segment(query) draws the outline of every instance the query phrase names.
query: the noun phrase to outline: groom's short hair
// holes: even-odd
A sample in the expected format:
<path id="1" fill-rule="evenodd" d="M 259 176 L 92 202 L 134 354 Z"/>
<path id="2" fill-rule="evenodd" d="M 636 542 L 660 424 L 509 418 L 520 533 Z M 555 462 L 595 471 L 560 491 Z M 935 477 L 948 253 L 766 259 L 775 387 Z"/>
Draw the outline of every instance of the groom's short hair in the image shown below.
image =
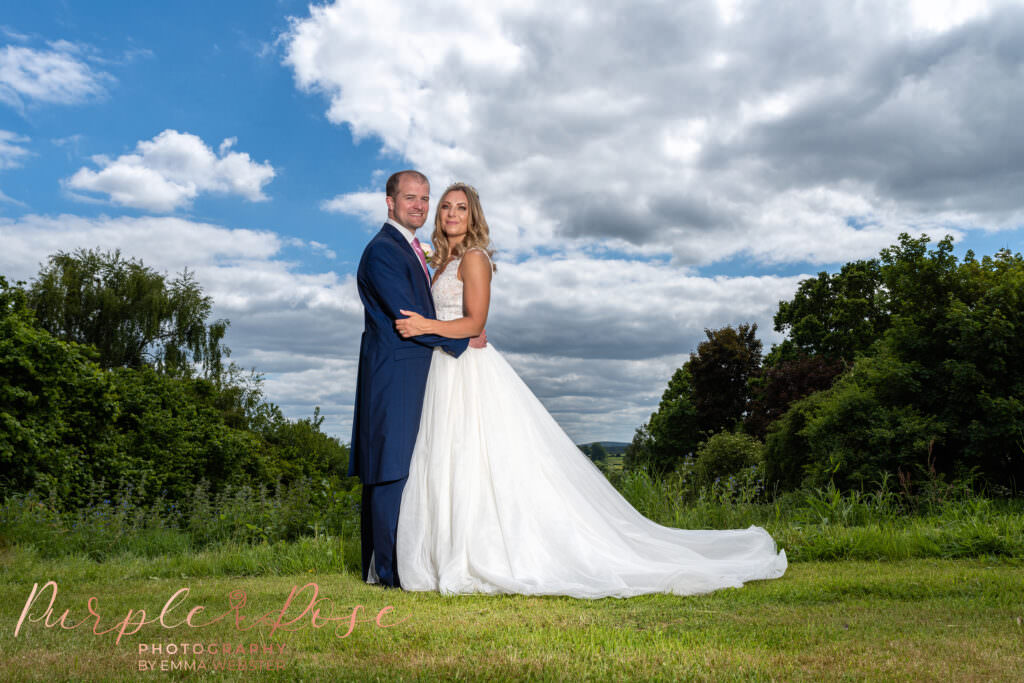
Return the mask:
<path id="1" fill-rule="evenodd" d="M 386 186 L 386 196 L 396 198 L 398 191 L 398 186 L 400 181 L 403 176 L 408 175 L 423 183 L 429 184 L 429 180 L 423 173 L 411 169 L 407 169 L 392 174 L 387 181 Z"/>

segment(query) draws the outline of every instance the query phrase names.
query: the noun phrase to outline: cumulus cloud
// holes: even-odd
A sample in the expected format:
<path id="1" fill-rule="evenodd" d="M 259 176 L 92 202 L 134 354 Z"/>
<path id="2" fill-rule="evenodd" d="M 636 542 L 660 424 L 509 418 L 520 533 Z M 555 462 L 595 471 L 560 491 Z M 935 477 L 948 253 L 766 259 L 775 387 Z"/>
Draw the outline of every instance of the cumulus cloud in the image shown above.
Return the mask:
<path id="1" fill-rule="evenodd" d="M 255 163 L 247 153 L 232 151 L 236 138 L 225 139 L 215 152 L 196 135 L 166 129 L 151 140 L 137 142 L 135 153 L 122 155 L 114 159 L 102 155 L 94 156 L 93 160 L 100 170 L 83 167 L 65 181 L 67 187 L 74 190 L 106 194 L 114 204 L 160 212 L 170 212 L 189 204 L 202 192 L 239 195 L 251 201 L 267 201 L 262 189 L 275 177 L 275 170 L 269 162 Z"/>
<path id="2" fill-rule="evenodd" d="M 67 41 L 58 41 L 50 44 L 49 49 L 38 49 L 17 45 L 7 45 L 0 49 L 0 101 L 21 111 L 29 103 L 77 104 L 103 96 L 106 91 L 105 85 L 114 80 L 110 74 L 93 69 L 82 57 L 83 48 Z"/>
<path id="3" fill-rule="evenodd" d="M 692 351 L 705 329 L 748 321 L 769 320 L 780 300 L 791 296 L 800 278 L 771 276 L 751 277 L 700 277 L 666 264 L 620 259 L 599 259 L 580 254 L 555 260 L 538 255 L 518 263 L 501 263 L 494 281 L 492 311 L 488 324 L 489 337 L 505 340 L 502 346 L 512 352 L 566 358 L 635 361 Z"/>
<path id="4" fill-rule="evenodd" d="M 308 17 L 294 19 L 282 42 L 298 88 L 326 98 L 328 120 L 349 126 L 355 138 L 379 138 L 382 150 L 425 170 L 438 187 L 459 178 L 478 186 L 500 247 L 524 254 L 550 244 L 610 243 L 629 253 L 667 253 L 678 263 L 705 265 L 740 256 L 768 264 L 827 263 L 871 256 L 903 231 L 1016 228 L 1024 222 L 1018 191 L 1024 182 L 1024 131 L 1016 120 L 1024 105 L 1024 7 L 1014 2 L 831 2 L 791 4 L 740 0 L 670 3 L 582 0 L 560 3 L 497 1 L 485 5 L 459 0 L 414 7 L 398 0 L 311 5 Z M 370 219 L 365 192 L 349 192 L 324 202 L 323 208 Z"/>
<path id="5" fill-rule="evenodd" d="M 355 192 L 339 195 L 331 199 L 322 201 L 319 208 L 327 212 L 354 215 L 362 219 L 364 223 L 373 224 L 380 222 L 381 207 L 385 205 L 385 192 Z"/>

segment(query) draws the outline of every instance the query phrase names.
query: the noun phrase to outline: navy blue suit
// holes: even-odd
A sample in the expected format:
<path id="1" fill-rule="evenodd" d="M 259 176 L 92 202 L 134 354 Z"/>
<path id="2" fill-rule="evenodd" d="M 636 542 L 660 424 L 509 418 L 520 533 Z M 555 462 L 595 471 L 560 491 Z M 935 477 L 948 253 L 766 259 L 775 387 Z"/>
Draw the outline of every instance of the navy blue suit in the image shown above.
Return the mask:
<path id="1" fill-rule="evenodd" d="M 400 309 L 414 311 L 427 318 L 435 318 L 435 312 L 428 282 L 418 257 L 398 228 L 386 223 L 365 248 L 357 272 L 358 289 L 365 311 L 359 361 L 349 469 L 349 475 L 358 475 L 363 485 L 362 517 L 362 574 L 366 581 L 372 564 L 381 584 L 399 586 L 395 550 L 395 540 L 400 502 L 416 438 L 433 347 L 440 346 L 457 357 L 466 349 L 469 339 L 450 339 L 434 335 L 422 335 L 404 340 L 395 329 L 394 321 L 402 316 Z"/>

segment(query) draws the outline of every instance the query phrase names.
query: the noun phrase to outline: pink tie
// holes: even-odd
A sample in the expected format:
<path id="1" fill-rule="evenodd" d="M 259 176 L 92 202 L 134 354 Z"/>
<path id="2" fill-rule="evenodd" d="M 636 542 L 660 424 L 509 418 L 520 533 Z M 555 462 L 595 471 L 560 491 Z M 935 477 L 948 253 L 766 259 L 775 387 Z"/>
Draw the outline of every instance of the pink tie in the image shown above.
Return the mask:
<path id="1" fill-rule="evenodd" d="M 414 237 L 412 241 L 412 245 L 420 261 L 422 267 L 429 283 L 430 280 L 430 275 L 427 266 L 424 253 L 419 242 L 418 238 Z"/>

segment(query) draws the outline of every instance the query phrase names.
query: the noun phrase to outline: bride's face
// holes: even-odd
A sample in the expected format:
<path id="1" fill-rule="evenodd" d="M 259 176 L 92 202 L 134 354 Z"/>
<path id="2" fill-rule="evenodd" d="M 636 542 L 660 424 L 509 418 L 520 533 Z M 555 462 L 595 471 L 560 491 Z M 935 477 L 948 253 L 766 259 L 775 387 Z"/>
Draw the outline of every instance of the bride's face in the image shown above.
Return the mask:
<path id="1" fill-rule="evenodd" d="M 468 232 L 469 216 L 468 200 L 464 192 L 460 190 L 453 190 L 443 197 L 438 207 L 438 212 L 440 213 L 444 232 L 449 239 L 465 236 Z"/>

